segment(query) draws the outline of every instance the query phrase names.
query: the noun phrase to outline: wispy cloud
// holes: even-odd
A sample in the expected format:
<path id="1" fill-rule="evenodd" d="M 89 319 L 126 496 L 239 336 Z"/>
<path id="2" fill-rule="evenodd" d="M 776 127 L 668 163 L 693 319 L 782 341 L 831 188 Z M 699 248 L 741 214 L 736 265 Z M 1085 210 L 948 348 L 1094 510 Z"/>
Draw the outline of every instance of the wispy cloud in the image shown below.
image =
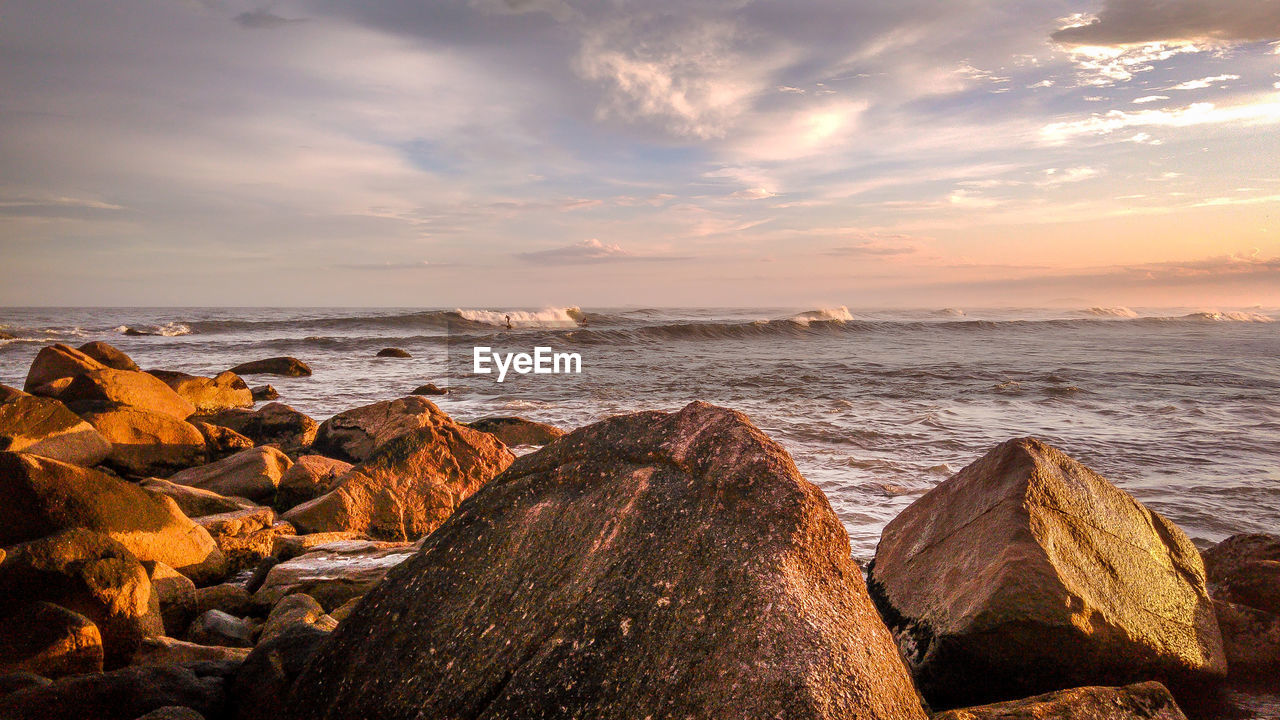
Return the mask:
<path id="1" fill-rule="evenodd" d="M 654 262 L 688 260 L 688 257 L 665 255 L 640 255 L 629 252 L 615 244 L 607 244 L 593 238 L 569 245 L 545 250 L 516 253 L 516 257 L 531 263 L 550 265 L 565 265 L 645 261 Z"/>
<path id="2" fill-rule="evenodd" d="M 266 10 L 256 10 L 241 13 L 234 18 L 235 22 L 244 28 L 253 29 L 272 29 L 297 23 L 304 22 L 306 18 L 288 18 L 280 16 Z"/>

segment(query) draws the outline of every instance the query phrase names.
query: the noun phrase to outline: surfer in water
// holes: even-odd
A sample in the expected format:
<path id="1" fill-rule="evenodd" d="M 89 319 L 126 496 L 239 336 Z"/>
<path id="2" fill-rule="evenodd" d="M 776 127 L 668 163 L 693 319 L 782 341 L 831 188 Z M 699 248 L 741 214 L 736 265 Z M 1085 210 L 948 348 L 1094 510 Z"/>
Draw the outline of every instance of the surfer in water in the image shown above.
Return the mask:
<path id="1" fill-rule="evenodd" d="M 505 328 L 509 330 L 514 328 L 511 319 L 511 317 L 508 313 L 505 317 Z"/>

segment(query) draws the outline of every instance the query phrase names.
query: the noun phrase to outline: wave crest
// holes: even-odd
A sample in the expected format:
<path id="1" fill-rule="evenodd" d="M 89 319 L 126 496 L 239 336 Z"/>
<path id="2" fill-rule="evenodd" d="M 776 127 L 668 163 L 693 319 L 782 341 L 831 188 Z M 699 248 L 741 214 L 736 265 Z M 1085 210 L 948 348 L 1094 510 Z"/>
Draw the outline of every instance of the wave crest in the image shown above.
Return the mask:
<path id="1" fill-rule="evenodd" d="M 1274 318 L 1260 313 L 1240 311 L 1205 311 L 1186 315 L 1183 319 L 1212 322 L 1235 322 L 1268 323 L 1275 322 Z"/>
<path id="2" fill-rule="evenodd" d="M 577 327 L 584 317 L 582 310 L 576 306 L 559 308 L 547 308 L 537 311 L 500 311 L 455 309 L 455 313 L 464 320 L 479 324 L 505 327 L 509 321 L 512 326 L 527 327 Z"/>
<path id="3" fill-rule="evenodd" d="M 1126 307 L 1120 306 L 1116 307 L 1091 307 L 1081 312 L 1092 317 L 1109 318 L 1133 319 L 1138 317 L 1138 313 Z"/>
<path id="4" fill-rule="evenodd" d="M 840 306 L 836 308 L 824 308 L 803 312 L 788 318 L 790 322 L 807 325 L 812 322 L 850 322 L 854 319 L 846 306 Z"/>
<path id="5" fill-rule="evenodd" d="M 148 325 L 132 326 L 122 325 L 114 328 L 115 332 L 122 334 L 134 336 L 156 336 L 173 337 L 191 334 L 192 330 L 187 324 L 175 321 L 159 325 Z"/>

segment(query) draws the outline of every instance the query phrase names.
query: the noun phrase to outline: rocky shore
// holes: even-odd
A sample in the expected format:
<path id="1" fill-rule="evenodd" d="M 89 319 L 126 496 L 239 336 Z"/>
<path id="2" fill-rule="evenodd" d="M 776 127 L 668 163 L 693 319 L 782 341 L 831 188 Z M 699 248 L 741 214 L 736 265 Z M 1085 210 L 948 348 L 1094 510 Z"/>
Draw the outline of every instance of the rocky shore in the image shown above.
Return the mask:
<path id="1" fill-rule="evenodd" d="M 354 408 L 319 422 L 244 383 L 241 374 L 311 375 L 295 357 L 251 361 L 210 378 L 138 366 L 118 349 L 97 341 L 80 347 L 47 346 L 34 357 L 23 390 L 0 386 L 0 720 L 210 720 L 484 718 L 1090 719 L 1275 717 L 1255 708 L 1276 692 L 1280 662 L 1280 535 L 1239 535 L 1201 553 L 1180 529 L 1061 451 L 1031 437 L 1008 440 L 934 488 L 887 525 L 867 574 L 852 560 L 847 535 L 822 492 L 800 475 L 787 452 L 736 412 L 696 401 L 677 412 L 643 412 L 614 417 L 571 432 L 516 417 L 457 421 L 419 394 Z M 514 446 L 541 446 L 517 457 Z"/>

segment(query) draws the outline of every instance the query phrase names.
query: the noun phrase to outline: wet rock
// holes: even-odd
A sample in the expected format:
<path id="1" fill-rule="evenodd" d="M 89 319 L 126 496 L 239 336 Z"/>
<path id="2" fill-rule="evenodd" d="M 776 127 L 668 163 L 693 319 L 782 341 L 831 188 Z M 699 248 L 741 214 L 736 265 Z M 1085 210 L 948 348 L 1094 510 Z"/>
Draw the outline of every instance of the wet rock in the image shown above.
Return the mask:
<path id="1" fill-rule="evenodd" d="M 0 716 L 8 720 L 133 720 L 162 707 L 178 706 L 191 708 L 207 717 L 219 717 L 226 701 L 223 678 L 219 676 L 201 676 L 191 669 L 178 666 L 133 666 L 105 673 L 64 677 L 46 686 L 29 688 L 0 697 Z"/>
<path id="2" fill-rule="evenodd" d="M 149 370 L 148 373 L 158 378 L 195 407 L 197 413 L 208 414 L 231 408 L 248 408 L 254 405 L 252 394 L 247 384 L 235 373 L 228 371 L 211 378 L 196 376 L 176 371 L 158 370 Z"/>
<path id="3" fill-rule="evenodd" d="M 232 716 L 236 720 L 278 720 L 286 715 L 289 690 L 316 648 L 328 637 L 329 633 L 312 625 L 294 624 L 278 635 L 259 643 L 235 674 L 230 685 L 234 708 Z"/>
<path id="4" fill-rule="evenodd" d="M 325 631 L 332 631 L 337 625 L 337 621 L 328 615 L 316 600 L 303 593 L 296 593 L 284 597 L 273 607 L 266 621 L 262 627 L 258 642 L 266 642 L 282 634 L 291 627 L 300 624 L 314 626 Z"/>
<path id="5" fill-rule="evenodd" d="M 1222 678 L 1226 668 L 1219 631 L 1209 603 L 1199 554 L 1182 531 L 1062 452 L 1030 437 L 1005 442 L 916 501 L 885 527 L 868 577 L 871 593 L 899 643 L 923 695 L 938 708 L 1010 699 L 1069 687 L 1157 679 L 1187 685 Z"/>
<path id="6" fill-rule="evenodd" d="M 279 509 L 285 510 L 329 492 L 336 481 L 353 467 L 350 463 L 318 455 L 303 455 L 282 475 L 278 486 L 275 506 Z"/>
<path id="7" fill-rule="evenodd" d="M 113 409 L 117 406 L 125 406 L 171 416 L 179 420 L 185 420 L 195 412 L 195 408 L 163 382 L 148 373 L 109 369 L 101 369 L 77 375 L 58 397 L 72 409 L 77 411 Z"/>
<path id="8" fill-rule="evenodd" d="M 678 413 L 649 412 L 617 417 L 583 428 L 541 451 L 519 459 L 424 541 L 423 549 L 372 590 L 308 662 L 291 695 L 291 718 L 393 717 L 409 706 L 424 717 L 909 718 L 926 717 L 896 649 L 866 593 L 844 529 L 820 490 L 803 479 L 786 453 L 737 413 L 696 402 Z"/>
<path id="9" fill-rule="evenodd" d="M 286 405 L 279 403 L 270 403 L 257 410 L 233 409 L 210 415 L 202 416 L 196 419 L 231 428 L 250 438 L 258 445 L 274 445 L 287 453 L 296 454 L 311 445 L 315 438 L 318 426 L 314 420 Z"/>
<path id="10" fill-rule="evenodd" d="M 219 610 L 208 610 L 195 619 L 186 633 L 189 642 L 204 645 L 231 647 L 252 647 L 253 628 L 247 621 Z"/>
<path id="11" fill-rule="evenodd" d="M 550 425 L 518 417 L 491 417 L 468 423 L 468 427 L 492 434 L 508 446 L 532 445 L 543 446 L 566 434 L 564 430 Z"/>
<path id="12" fill-rule="evenodd" d="M 382 579 L 391 568 L 405 561 L 414 553 L 416 546 L 412 544 L 364 541 L 341 541 L 318 547 L 306 554 L 276 565 L 268 572 L 266 580 L 254 595 L 255 602 L 262 606 L 273 606 L 288 594 L 304 593 L 315 599 L 326 610 L 334 609 L 353 597 L 364 594 Z"/>
<path id="13" fill-rule="evenodd" d="M 40 349 L 30 367 L 24 386 L 25 391 L 30 392 L 34 389 L 64 378 L 73 378 L 79 375 L 98 370 L 106 369 L 106 366 L 84 353 L 62 344 L 57 344 Z"/>
<path id="14" fill-rule="evenodd" d="M 256 387 L 251 389 L 251 394 L 254 401 L 257 402 L 269 401 L 278 399 L 280 396 L 279 392 L 272 386 L 268 384 L 263 386 Z"/>
<path id="15" fill-rule="evenodd" d="M 204 439 L 206 450 L 211 461 L 216 461 L 255 446 L 253 440 L 230 428 L 200 421 L 195 421 L 190 424 L 197 429 Z"/>
<path id="16" fill-rule="evenodd" d="M 207 460 L 205 439 L 193 425 L 169 415 L 128 407 L 118 407 L 114 409 L 97 412 L 86 412 L 83 416 L 112 447 L 104 463 L 123 474 L 137 476 L 166 476 L 182 469 L 202 464 Z"/>
<path id="17" fill-rule="evenodd" d="M 307 364 L 295 358 L 286 356 L 254 361 L 242 364 L 230 369 L 230 372 L 240 375 L 265 374 L 271 374 L 292 377 L 306 377 L 312 375 L 312 371 Z"/>
<path id="18" fill-rule="evenodd" d="M 1050 718 L 1057 720 L 1186 720 L 1185 716 L 1165 687 L 1157 682 L 1144 682 L 1121 687 L 1085 687 L 1069 689 L 1027 698 L 983 706 L 952 710 L 934 715 L 932 720 L 1039 720 Z"/>
<path id="19" fill-rule="evenodd" d="M 276 534 L 272 555 L 282 561 L 293 559 L 321 546 L 348 540 L 369 540 L 368 536 L 362 533 L 354 532 L 325 532 L 301 535 Z"/>
<path id="20" fill-rule="evenodd" d="M 462 501 L 509 465 L 515 456 L 493 436 L 457 424 L 428 401 L 418 398 L 405 398 L 394 403 L 423 407 L 425 413 L 414 417 L 390 410 L 391 423 L 365 423 L 368 434 L 347 425 L 342 444 L 348 454 L 362 454 L 366 445 L 374 448 L 366 459 L 346 474 L 329 493 L 290 510 L 281 517 L 305 532 L 355 531 L 390 540 L 411 540 L 426 536 L 442 523 Z M 380 439 L 401 424 L 424 424 L 386 441 Z M 331 438 L 337 437 L 337 426 L 332 426 Z"/>
<path id="21" fill-rule="evenodd" d="M 427 383 L 414 389 L 410 394 L 417 396 L 440 396 L 448 394 L 449 390 L 439 387 L 432 383 Z"/>
<path id="22" fill-rule="evenodd" d="M 399 348 L 384 348 L 377 352 L 376 357 L 383 358 L 412 358 L 411 354 L 404 350 Z"/>
<path id="23" fill-rule="evenodd" d="M 274 447 L 256 447 L 233 455 L 216 462 L 182 471 L 169 477 L 170 482 L 211 491 L 225 496 L 242 497 L 258 502 L 269 503 L 274 500 L 276 489 L 281 477 L 292 463 L 284 453 Z"/>
<path id="24" fill-rule="evenodd" d="M 16 613 L 29 602 L 46 601 L 83 615 L 97 628 L 101 636 L 104 661 L 107 667 L 117 667 L 128 660 L 143 638 L 162 634 L 163 627 L 146 572 L 135 556 L 121 544 L 105 536 L 82 529 L 75 529 L 13 547 L 0 569 L 0 586 L 6 590 L 0 594 L 0 617 Z"/>
<path id="25" fill-rule="evenodd" d="M 157 598 L 164 627 L 165 634 L 172 636 L 183 634 L 196 614 L 195 585 L 190 579 L 163 563 L 148 561 L 143 563 L 151 583 L 152 592 Z"/>
<path id="26" fill-rule="evenodd" d="M 106 458 L 112 447 L 93 427 L 68 409 L 59 400 L 20 393 L 0 403 L 0 450 L 23 452 L 88 467 L 99 463 Z"/>
<path id="27" fill-rule="evenodd" d="M 149 478 L 141 481 L 140 486 L 150 492 L 165 496 L 173 500 L 185 515 L 192 518 L 259 507 L 257 504 L 246 498 L 225 496 L 211 491 L 179 484 L 166 480 L 154 478 Z"/>
<path id="28" fill-rule="evenodd" d="M 251 651 L 246 647 L 231 647 L 219 645 L 205 645 L 179 640 L 172 637 L 163 636 L 145 639 L 132 661 L 132 665 L 190 665 L 199 663 L 231 661 L 237 663 L 242 663 Z"/>
<path id="29" fill-rule="evenodd" d="M 0 545 L 9 545 L 46 536 L 67 528 L 85 528 L 110 536 L 142 560 L 155 560 L 170 565 L 197 582 L 220 578 L 226 571 L 225 559 L 208 533 L 185 516 L 171 499 L 150 493 L 138 486 L 90 469 L 24 454 L 0 453 Z"/>
<path id="30" fill-rule="evenodd" d="M 97 626 L 85 616 L 49 602 L 38 601 L 23 605 L 0 618 L 0 674 L 26 671 L 50 678 L 66 675 L 103 671 L 103 649 L 102 638 Z"/>
<path id="31" fill-rule="evenodd" d="M 108 368 L 131 371 L 140 371 L 139 366 L 126 354 L 108 343 L 100 341 L 93 341 L 80 346 L 79 351 L 92 358 Z"/>
<path id="32" fill-rule="evenodd" d="M 196 613 L 202 615 L 211 610 L 218 610 L 236 617 L 242 617 L 253 614 L 257 608 L 252 596 L 243 586 L 232 582 L 196 589 Z"/>

